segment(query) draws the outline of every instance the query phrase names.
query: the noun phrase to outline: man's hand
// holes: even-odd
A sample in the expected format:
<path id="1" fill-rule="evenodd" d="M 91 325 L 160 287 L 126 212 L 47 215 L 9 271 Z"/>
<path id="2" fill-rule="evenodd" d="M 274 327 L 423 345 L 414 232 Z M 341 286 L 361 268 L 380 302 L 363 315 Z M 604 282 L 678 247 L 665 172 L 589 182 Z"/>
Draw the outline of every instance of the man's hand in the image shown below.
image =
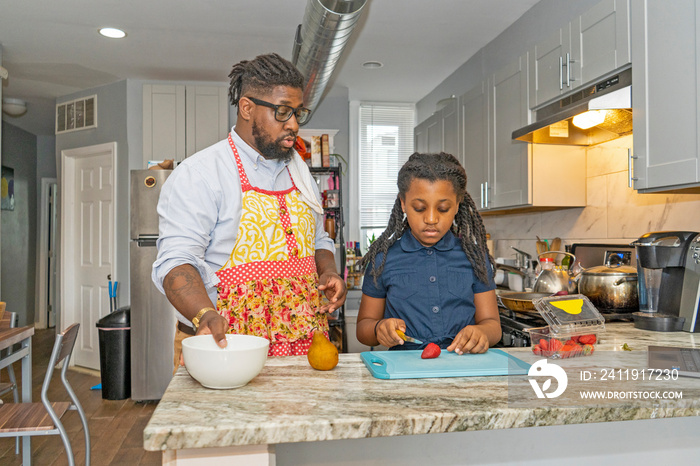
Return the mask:
<path id="1" fill-rule="evenodd" d="M 228 329 L 228 323 L 224 317 L 214 311 L 209 311 L 204 314 L 200 320 L 200 324 L 195 335 L 212 335 L 215 341 L 219 347 L 223 348 L 227 347 L 226 332 Z M 184 358 L 181 352 L 180 357 L 180 365 L 184 367 Z"/>
<path id="2" fill-rule="evenodd" d="M 319 284 L 318 288 L 330 302 L 318 308 L 318 312 L 322 314 L 327 312 L 330 313 L 342 306 L 345 301 L 347 292 L 346 284 L 338 274 L 334 272 L 327 272 L 319 277 Z"/>

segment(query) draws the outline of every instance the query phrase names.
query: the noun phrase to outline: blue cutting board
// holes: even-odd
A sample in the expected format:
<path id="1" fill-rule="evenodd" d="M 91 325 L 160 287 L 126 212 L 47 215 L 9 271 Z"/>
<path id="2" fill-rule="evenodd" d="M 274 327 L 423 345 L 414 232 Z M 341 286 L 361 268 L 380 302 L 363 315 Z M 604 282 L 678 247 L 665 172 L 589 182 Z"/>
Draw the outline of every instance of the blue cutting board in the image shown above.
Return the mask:
<path id="1" fill-rule="evenodd" d="M 531 365 L 498 349 L 489 349 L 486 353 L 460 355 L 444 350 L 438 358 L 430 359 L 421 359 L 422 350 L 384 351 L 361 352 L 361 358 L 372 375 L 377 378 L 383 379 L 430 378 L 509 375 L 526 375 Z"/>

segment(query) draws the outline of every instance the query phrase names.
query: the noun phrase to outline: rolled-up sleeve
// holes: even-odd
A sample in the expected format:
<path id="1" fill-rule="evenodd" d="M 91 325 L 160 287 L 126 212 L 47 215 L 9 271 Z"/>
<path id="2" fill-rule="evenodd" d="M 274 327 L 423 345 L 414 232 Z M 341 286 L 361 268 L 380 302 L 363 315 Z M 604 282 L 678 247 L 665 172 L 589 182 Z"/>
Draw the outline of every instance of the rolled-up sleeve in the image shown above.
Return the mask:
<path id="1" fill-rule="evenodd" d="M 209 290 L 217 285 L 218 278 L 205 259 L 205 254 L 211 240 L 212 231 L 217 223 L 220 200 L 206 179 L 193 166 L 181 165 L 167 179 L 162 189 L 157 208 L 159 219 L 159 237 L 157 241 L 158 254 L 152 270 L 152 279 L 156 287 L 164 293 L 163 282 L 168 273 L 175 267 L 189 263 L 199 271 L 205 286 Z"/>

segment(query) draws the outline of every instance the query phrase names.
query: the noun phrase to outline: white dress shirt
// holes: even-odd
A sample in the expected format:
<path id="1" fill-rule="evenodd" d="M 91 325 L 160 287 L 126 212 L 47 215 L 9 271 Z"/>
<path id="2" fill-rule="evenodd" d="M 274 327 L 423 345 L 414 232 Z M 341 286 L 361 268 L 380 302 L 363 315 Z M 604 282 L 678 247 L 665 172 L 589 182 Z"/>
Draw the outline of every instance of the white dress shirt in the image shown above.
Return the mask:
<path id="1" fill-rule="evenodd" d="M 168 273 L 178 265 L 191 264 L 199 271 L 210 299 L 216 304 L 218 278 L 215 273 L 227 262 L 235 245 L 242 211 L 242 191 L 234 155 L 227 139 L 223 140 L 189 157 L 179 164 L 163 185 L 157 208 L 159 220 L 158 256 L 153 265 L 152 279 L 157 288 L 164 293 L 163 282 Z M 232 128 L 231 134 L 250 184 L 258 188 L 273 191 L 290 189 L 292 182 L 284 161 L 266 159 L 241 139 Z M 334 242 L 323 228 L 323 216 L 312 210 L 316 227 L 315 248 L 335 251 Z M 309 174 L 315 195 L 320 200 L 318 186 Z M 178 312 L 177 318 L 188 325 L 192 324 Z"/>

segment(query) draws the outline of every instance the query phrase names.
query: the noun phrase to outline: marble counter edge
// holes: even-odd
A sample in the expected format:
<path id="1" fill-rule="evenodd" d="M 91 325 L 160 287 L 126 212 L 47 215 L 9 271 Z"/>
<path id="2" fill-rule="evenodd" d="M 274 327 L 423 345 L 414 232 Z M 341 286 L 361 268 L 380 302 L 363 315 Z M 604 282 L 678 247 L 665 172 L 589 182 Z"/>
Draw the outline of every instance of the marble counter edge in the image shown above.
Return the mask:
<path id="1" fill-rule="evenodd" d="M 447 410 L 443 409 L 426 409 L 420 412 L 362 414 L 347 411 L 337 418 L 321 417 L 317 419 L 281 415 L 277 421 L 262 420 L 226 425 L 206 425 L 206 419 L 199 426 L 165 425 L 166 416 L 160 416 L 159 412 L 186 416 L 197 409 L 195 403 L 166 397 L 162 400 L 152 418 L 161 418 L 156 422 L 149 422 L 144 431 L 144 449 L 154 451 L 193 448 L 199 448 L 365 438 L 531 427 L 692 416 L 700 416 L 700 400 L 689 399 L 677 400 L 659 400 L 652 403 L 640 401 L 619 402 L 602 406 L 509 407 L 502 391 L 500 396 L 478 398 L 474 409 Z M 659 337 L 638 332 L 629 327 L 618 327 L 621 331 L 610 333 L 599 347 L 616 351 L 623 341 L 634 345 L 646 339 L 653 344 Z M 355 375 L 364 369 L 358 354 L 343 354 L 338 369 L 355 371 Z M 508 377 L 494 377 L 488 382 L 482 383 L 485 391 L 495 391 L 508 386 Z M 182 368 L 176 376 L 174 387 L 189 382 L 189 376 Z M 268 363 L 272 369 L 289 366 L 288 360 L 271 358 Z M 508 350 L 517 357 L 534 359 L 528 350 Z M 685 340 L 688 334 L 680 334 L 670 339 Z M 578 363 L 584 365 L 583 357 Z"/>

